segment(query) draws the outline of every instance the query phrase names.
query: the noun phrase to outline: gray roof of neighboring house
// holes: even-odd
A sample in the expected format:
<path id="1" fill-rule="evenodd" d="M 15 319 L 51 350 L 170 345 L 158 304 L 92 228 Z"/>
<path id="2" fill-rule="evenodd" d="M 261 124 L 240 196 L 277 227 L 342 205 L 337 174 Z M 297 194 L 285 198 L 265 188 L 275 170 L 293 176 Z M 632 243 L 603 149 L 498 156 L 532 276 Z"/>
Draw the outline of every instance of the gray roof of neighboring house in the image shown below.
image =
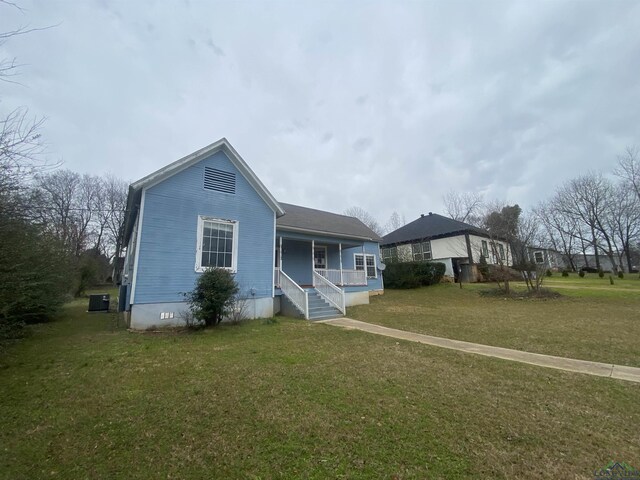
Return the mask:
<path id="1" fill-rule="evenodd" d="M 299 206 L 280 202 L 280 203 L 286 214 L 276 219 L 277 227 L 284 230 L 299 231 L 323 234 L 327 234 L 373 241 L 380 242 L 381 238 L 361 221 L 357 218 L 314 209 Z"/>
<path id="2" fill-rule="evenodd" d="M 424 215 L 412 222 L 384 236 L 382 240 L 382 245 L 407 243 L 416 240 L 447 237 L 465 233 L 469 233 L 479 235 L 484 237 L 488 237 L 488 232 L 477 227 L 436 214 L 430 212 L 428 215 Z"/>

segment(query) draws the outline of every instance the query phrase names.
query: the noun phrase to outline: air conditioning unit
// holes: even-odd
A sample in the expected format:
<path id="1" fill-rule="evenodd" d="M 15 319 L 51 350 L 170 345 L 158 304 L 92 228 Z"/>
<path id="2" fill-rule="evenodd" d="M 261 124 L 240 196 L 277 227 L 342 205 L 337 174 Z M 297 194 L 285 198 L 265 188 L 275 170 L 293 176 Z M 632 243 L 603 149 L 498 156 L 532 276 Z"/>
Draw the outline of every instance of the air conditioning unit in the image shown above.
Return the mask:
<path id="1" fill-rule="evenodd" d="M 89 303 L 88 312 L 109 312 L 110 294 L 93 294 L 89 296 Z"/>

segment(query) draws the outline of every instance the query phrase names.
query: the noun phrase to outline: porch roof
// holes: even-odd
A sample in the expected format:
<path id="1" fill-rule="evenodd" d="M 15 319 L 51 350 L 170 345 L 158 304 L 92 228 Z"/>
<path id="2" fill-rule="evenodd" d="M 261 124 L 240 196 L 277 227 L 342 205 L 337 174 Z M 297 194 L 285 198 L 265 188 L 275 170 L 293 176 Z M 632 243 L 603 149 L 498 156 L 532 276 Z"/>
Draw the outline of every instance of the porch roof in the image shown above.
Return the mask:
<path id="1" fill-rule="evenodd" d="M 362 222 L 357 218 L 309 208 L 280 202 L 285 214 L 276 220 L 277 229 L 325 235 L 332 235 L 376 242 L 380 242 L 381 238 Z"/>

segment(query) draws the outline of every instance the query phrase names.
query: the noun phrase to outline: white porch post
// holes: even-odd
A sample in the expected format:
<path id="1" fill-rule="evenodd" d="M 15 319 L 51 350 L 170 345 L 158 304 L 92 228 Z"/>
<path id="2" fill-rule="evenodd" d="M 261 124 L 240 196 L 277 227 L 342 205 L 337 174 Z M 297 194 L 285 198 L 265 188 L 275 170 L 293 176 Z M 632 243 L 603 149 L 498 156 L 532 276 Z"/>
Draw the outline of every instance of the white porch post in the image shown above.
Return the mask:
<path id="1" fill-rule="evenodd" d="M 365 247 L 364 242 L 362 245 L 363 262 L 365 281 L 365 285 L 369 284 L 368 283 L 367 265 Z"/>
<path id="2" fill-rule="evenodd" d="M 315 261 L 314 257 L 315 251 L 315 240 L 312 240 L 312 253 L 311 257 L 312 273 L 312 284 L 315 288 L 315 279 L 313 273 L 315 269 Z"/>
<path id="3" fill-rule="evenodd" d="M 342 246 L 340 242 L 339 244 L 339 255 L 340 275 L 340 284 L 342 287 L 343 283 L 343 273 L 342 254 Z"/>

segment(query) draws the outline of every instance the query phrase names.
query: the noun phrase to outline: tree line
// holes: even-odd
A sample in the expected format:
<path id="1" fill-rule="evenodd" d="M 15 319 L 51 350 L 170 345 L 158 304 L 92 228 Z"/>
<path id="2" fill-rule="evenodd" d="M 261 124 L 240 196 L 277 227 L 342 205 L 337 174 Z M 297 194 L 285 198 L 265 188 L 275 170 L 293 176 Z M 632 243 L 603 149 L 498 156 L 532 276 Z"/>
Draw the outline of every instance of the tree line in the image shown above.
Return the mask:
<path id="1" fill-rule="evenodd" d="M 25 324 L 47 320 L 68 297 L 83 293 L 88 286 L 108 280 L 117 268 L 121 252 L 128 183 L 113 176 L 98 177 L 60 168 L 60 162 L 50 162 L 41 134 L 43 120 L 31 115 L 27 107 L 6 109 L 0 94 L 0 340 L 22 335 Z M 16 82 L 19 65 L 15 59 L 0 58 L 0 85 Z M 19 27 L 6 32 L 0 32 L 0 47 L 10 40 L 39 29 Z M 9 2 L 0 2 L 0 8 L 18 8 Z"/>
<path id="2" fill-rule="evenodd" d="M 603 258 L 608 259 L 613 273 L 633 271 L 637 267 L 640 254 L 640 148 L 629 147 L 618 158 L 617 166 L 607 176 L 602 172 L 590 172 L 568 180 L 559 186 L 550 198 L 542 200 L 528 211 L 522 211 L 517 205 L 507 206 L 498 202 L 486 203 L 480 194 L 450 192 L 443 199 L 447 215 L 452 218 L 484 228 L 490 231 L 495 230 L 496 215 L 504 215 L 500 235 L 511 239 L 515 256 L 526 256 L 526 247 L 539 247 L 559 252 L 565 260 L 568 268 L 574 271 L 581 267 L 603 270 Z M 518 245 L 523 251 L 518 253 Z"/>

